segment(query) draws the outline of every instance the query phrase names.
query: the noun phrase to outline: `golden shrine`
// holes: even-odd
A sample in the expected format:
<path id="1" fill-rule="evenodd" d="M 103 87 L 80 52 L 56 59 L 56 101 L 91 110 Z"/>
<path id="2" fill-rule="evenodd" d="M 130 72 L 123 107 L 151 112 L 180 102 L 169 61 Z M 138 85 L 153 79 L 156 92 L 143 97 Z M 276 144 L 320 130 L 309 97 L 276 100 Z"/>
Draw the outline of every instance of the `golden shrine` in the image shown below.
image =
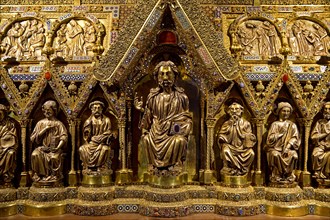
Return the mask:
<path id="1" fill-rule="evenodd" d="M 317 215 L 330 217 L 330 73 L 330 6 L 328 0 L 152 0 L 148 1 L 134 0 L 2 0 L 0 9 L 0 217 L 21 214 L 29 216 L 46 216 L 68 214 L 87 216 L 111 215 L 117 213 L 138 213 L 143 216 L 160 217 L 179 217 L 197 213 L 212 213 L 229 216 L 248 216 L 262 214 L 289 216 Z"/>

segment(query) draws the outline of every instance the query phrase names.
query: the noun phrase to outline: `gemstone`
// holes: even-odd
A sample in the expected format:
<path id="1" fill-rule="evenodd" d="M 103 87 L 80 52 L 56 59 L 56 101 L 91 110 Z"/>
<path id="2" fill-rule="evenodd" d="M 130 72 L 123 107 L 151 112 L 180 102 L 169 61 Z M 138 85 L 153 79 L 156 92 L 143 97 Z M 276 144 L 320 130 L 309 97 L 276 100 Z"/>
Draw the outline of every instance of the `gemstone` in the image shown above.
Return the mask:
<path id="1" fill-rule="evenodd" d="M 46 80 L 50 80 L 51 78 L 52 77 L 50 72 L 45 72 L 44 76 Z"/>

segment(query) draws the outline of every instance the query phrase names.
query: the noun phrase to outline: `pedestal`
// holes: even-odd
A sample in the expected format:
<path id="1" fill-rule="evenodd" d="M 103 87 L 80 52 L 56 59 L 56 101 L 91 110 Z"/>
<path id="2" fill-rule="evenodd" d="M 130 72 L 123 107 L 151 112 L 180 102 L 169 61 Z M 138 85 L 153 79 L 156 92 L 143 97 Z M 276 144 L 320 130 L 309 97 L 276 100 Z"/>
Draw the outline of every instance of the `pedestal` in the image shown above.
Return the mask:
<path id="1" fill-rule="evenodd" d="M 301 188 L 297 184 L 293 185 L 294 183 L 290 185 L 282 184 L 275 184 L 271 187 L 267 187 L 266 190 L 265 199 L 266 213 L 272 215 L 291 217 L 303 216 L 309 214 L 308 204 L 302 200 L 303 198 L 303 192 Z"/>
<path id="2" fill-rule="evenodd" d="M 82 186 L 91 187 L 104 187 L 108 186 L 113 185 L 113 183 L 110 172 L 105 172 L 101 173 L 101 172 L 94 171 L 94 172 L 83 173 L 83 176 L 81 184 Z"/>
<path id="3" fill-rule="evenodd" d="M 144 176 L 144 181 L 150 183 L 148 184 L 167 188 L 178 187 L 188 182 L 188 174 L 185 172 L 183 172 L 177 175 L 169 175 L 161 176 L 163 175 L 157 176 L 159 175 L 153 175 L 149 173 L 145 173 Z"/>
<path id="4" fill-rule="evenodd" d="M 4 217 L 17 214 L 17 206 L 16 202 L 17 198 L 17 190 L 13 188 L 0 188 L 0 217 Z"/>
<path id="5" fill-rule="evenodd" d="M 115 196 L 115 186 L 100 187 L 96 187 L 91 185 L 87 187 L 82 186 L 78 188 L 78 199 L 71 205 L 70 209 L 73 214 L 84 216 L 98 216 L 111 215 L 116 212 L 116 207 L 112 202 Z"/>
<path id="6" fill-rule="evenodd" d="M 235 188 L 238 187 L 247 187 L 251 185 L 251 179 L 249 174 L 246 174 L 242 176 L 234 176 L 226 175 L 222 173 L 221 174 L 221 185 L 223 186 Z"/>
<path id="7" fill-rule="evenodd" d="M 254 190 L 252 186 L 250 186 L 250 182 L 246 176 L 221 176 L 222 180 L 223 180 L 217 188 L 218 196 L 218 201 L 216 207 L 216 213 L 221 215 L 232 216 L 251 216 L 256 215 L 261 213 L 259 205 L 261 201 L 255 200 L 255 194 Z"/>
<path id="8" fill-rule="evenodd" d="M 32 186 L 29 190 L 29 197 L 26 201 L 25 206 L 23 213 L 25 215 L 37 217 L 38 216 L 46 216 L 61 215 L 66 213 L 66 207 L 67 203 L 66 198 L 67 191 L 64 187 L 48 188 Z"/>
<path id="9" fill-rule="evenodd" d="M 330 217 L 330 192 L 329 188 L 317 188 L 319 189 L 315 189 L 315 209 L 313 214 Z M 328 183 L 329 179 L 327 182 Z"/>

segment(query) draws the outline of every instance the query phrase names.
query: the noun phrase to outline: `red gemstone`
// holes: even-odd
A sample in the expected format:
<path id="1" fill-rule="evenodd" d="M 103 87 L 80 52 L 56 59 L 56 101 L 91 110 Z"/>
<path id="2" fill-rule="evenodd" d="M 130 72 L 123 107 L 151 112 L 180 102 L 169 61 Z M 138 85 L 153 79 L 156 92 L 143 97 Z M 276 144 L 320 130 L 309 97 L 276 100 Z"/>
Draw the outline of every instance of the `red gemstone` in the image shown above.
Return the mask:
<path id="1" fill-rule="evenodd" d="M 282 76 L 282 80 L 285 84 L 287 82 L 289 78 L 288 75 L 289 74 L 285 74 Z"/>
<path id="2" fill-rule="evenodd" d="M 171 31 L 165 31 L 161 32 L 158 36 L 158 43 L 161 44 L 177 44 L 177 38 L 175 34 Z"/>
<path id="3" fill-rule="evenodd" d="M 50 80 L 51 78 L 52 77 L 50 72 L 45 72 L 45 75 L 44 76 L 46 80 Z"/>

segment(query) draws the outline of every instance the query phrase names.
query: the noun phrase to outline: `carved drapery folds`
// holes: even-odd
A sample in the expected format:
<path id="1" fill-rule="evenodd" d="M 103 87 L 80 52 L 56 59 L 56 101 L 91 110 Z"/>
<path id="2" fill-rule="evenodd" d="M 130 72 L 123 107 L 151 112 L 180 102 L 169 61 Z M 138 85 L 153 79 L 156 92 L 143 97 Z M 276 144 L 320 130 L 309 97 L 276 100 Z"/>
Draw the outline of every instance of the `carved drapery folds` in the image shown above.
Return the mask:
<path id="1" fill-rule="evenodd" d="M 287 33 L 289 44 L 291 48 L 291 54 L 295 56 L 323 56 L 327 55 L 330 47 L 330 38 L 327 33 L 324 27 L 317 22 L 304 19 L 298 19 L 292 22 L 291 28 L 289 28 Z"/>
<path id="2" fill-rule="evenodd" d="M 16 21 L 12 24 L 4 35 L 4 36 L 1 40 L 1 50 L 3 54 L 2 59 L 14 57 L 17 59 L 23 59 L 24 56 L 27 59 L 31 58 L 34 59 L 41 59 L 41 53 L 44 46 L 46 42 L 45 29 L 43 21 L 35 18 L 30 20 Z"/>
<path id="3" fill-rule="evenodd" d="M 68 18 L 54 21 L 49 20 L 46 22 L 44 18 L 31 17 L 27 18 L 20 17 L 12 19 L 12 22 L 7 22 L 8 25 L 2 28 L 0 38 L 0 52 L 2 53 L 1 58 L 3 60 L 15 58 L 17 60 L 45 60 L 44 55 L 49 55 L 53 58 L 60 57 L 63 59 L 77 59 L 75 60 L 88 59 L 83 57 L 93 57 L 100 54 L 104 51 L 103 42 L 105 31 L 103 24 L 95 17 L 90 16 L 74 15 L 70 15 Z"/>

